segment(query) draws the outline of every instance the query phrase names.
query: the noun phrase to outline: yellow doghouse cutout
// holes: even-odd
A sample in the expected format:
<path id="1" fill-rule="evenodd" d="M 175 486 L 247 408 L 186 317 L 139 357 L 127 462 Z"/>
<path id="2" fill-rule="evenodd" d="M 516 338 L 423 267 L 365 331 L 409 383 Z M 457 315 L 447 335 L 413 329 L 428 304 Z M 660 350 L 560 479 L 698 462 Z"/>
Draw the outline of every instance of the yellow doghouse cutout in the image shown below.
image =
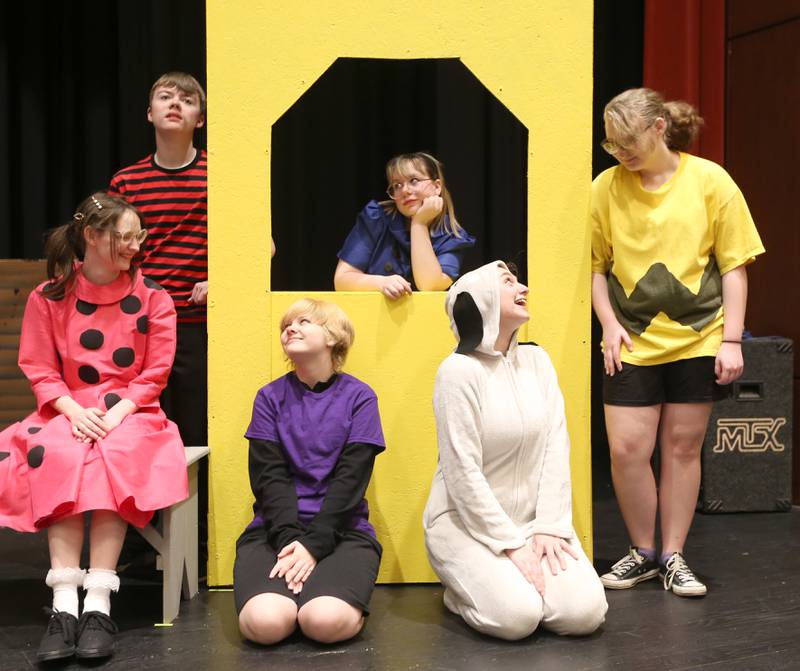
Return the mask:
<path id="1" fill-rule="evenodd" d="M 590 306 L 588 204 L 591 167 L 592 61 L 592 3 L 586 0 L 574 2 L 423 2 L 418 0 L 332 3 L 318 0 L 296 3 L 207 1 L 209 124 L 209 438 L 210 448 L 209 585 L 231 584 L 236 538 L 252 516 L 247 469 L 247 441 L 243 438 L 256 389 L 287 371 L 278 340 L 277 321 L 288 306 L 303 294 L 338 302 L 355 324 L 356 342 L 345 370 L 371 385 L 378 395 L 388 451 L 378 457 L 368 496 L 372 519 L 384 548 L 380 582 L 424 582 L 436 580 L 424 554 L 421 515 L 436 462 L 436 442 L 431 400 L 435 370 L 455 345 L 443 310 L 444 293 L 419 293 L 392 304 L 377 293 L 275 292 L 269 291 L 271 126 L 338 57 L 406 59 L 411 58 L 458 58 L 528 128 L 528 274 L 531 291 L 529 336 L 547 349 L 556 367 L 565 399 L 572 450 L 574 523 L 585 549 L 591 553 L 591 483 L 589 425 Z"/>

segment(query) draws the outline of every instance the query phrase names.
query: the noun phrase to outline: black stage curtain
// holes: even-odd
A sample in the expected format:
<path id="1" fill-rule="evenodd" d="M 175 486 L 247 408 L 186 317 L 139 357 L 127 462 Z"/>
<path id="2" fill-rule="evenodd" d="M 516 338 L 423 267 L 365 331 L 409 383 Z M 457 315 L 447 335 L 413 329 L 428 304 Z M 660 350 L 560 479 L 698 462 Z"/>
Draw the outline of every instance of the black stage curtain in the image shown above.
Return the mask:
<path id="1" fill-rule="evenodd" d="M 420 150 L 430 152 L 443 162 L 446 181 L 454 200 L 456 215 L 463 227 L 477 238 L 477 245 L 465 255 L 465 271 L 497 258 L 517 262 L 522 278 L 526 278 L 527 164 L 528 133 L 526 128 L 502 105 L 458 59 L 398 60 L 339 58 L 272 127 L 272 231 L 279 252 L 273 262 L 272 283 L 273 290 L 332 290 L 336 256 L 360 209 L 371 199 L 386 200 L 385 162 L 396 154 Z"/>
<path id="2" fill-rule="evenodd" d="M 268 132 L 273 132 L 272 197 L 273 230 L 279 250 L 273 268 L 274 289 L 331 289 L 336 253 L 365 201 L 382 196 L 385 185 L 383 166 L 388 157 L 404 151 L 427 149 L 442 159 L 460 220 L 479 242 L 465 262 L 468 269 L 492 258 L 516 259 L 525 274 L 526 170 L 527 132 L 458 60 L 389 61 L 369 59 L 340 59 Z M 113 172 L 153 151 L 153 132 L 145 117 L 149 87 L 162 72 L 175 69 L 192 73 L 205 85 L 205 4 L 199 0 L 76 0 L 56 3 L 36 0 L 25 3 L 0 3 L 0 196 L 0 258 L 40 258 L 44 231 L 67 220 L 76 204 L 92 190 L 104 188 Z M 601 115 L 604 104 L 616 93 L 642 83 L 644 0 L 596 0 L 594 7 L 594 175 L 615 162 L 598 147 L 603 134 Z M 595 320 L 593 328 L 592 401 L 592 436 L 596 483 L 608 480 L 608 455 L 601 399 L 600 330 Z M 205 148 L 205 132 L 196 135 L 198 145 Z"/>
<path id="3" fill-rule="evenodd" d="M 93 191 L 105 188 L 114 171 L 147 155 L 154 149 L 153 131 L 145 116 L 150 86 L 166 70 L 190 71 L 205 85 L 205 4 L 197 0 L 109 0 L 57 2 L 37 0 L 26 2 L 3 2 L 0 6 L 0 130 L 0 258 L 40 258 L 45 231 L 68 220 L 76 204 Z M 205 147 L 205 131 L 196 135 L 199 145 Z"/>
<path id="4" fill-rule="evenodd" d="M 593 177 L 618 162 L 601 149 L 599 142 L 605 137 L 602 115 L 605 104 L 613 97 L 625 89 L 642 86 L 643 76 L 644 0 L 595 0 L 594 11 L 594 82 L 593 105 Z M 602 329 L 593 313 L 592 320 L 592 392 L 591 396 L 593 481 L 596 495 L 604 496 L 610 493 L 610 460 L 605 426 L 602 393 L 603 359 L 600 347 L 602 340 Z"/>

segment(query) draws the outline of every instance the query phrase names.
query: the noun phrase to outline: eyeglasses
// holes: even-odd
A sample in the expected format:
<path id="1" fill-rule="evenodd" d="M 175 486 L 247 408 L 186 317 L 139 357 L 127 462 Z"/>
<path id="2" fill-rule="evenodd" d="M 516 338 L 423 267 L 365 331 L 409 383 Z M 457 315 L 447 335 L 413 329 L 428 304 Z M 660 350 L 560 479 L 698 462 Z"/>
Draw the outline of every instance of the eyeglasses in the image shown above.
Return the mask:
<path id="1" fill-rule="evenodd" d="M 609 140 L 610 139 L 603 139 L 600 144 L 603 150 L 614 157 L 621 152 L 628 152 L 632 147 L 636 145 L 636 141 L 630 144 L 624 144 Z"/>
<path id="2" fill-rule="evenodd" d="M 633 148 L 637 146 L 642 135 L 654 125 L 655 120 L 648 125 L 627 143 L 623 143 L 610 140 L 607 138 L 603 139 L 600 144 L 603 150 L 615 157 L 619 152 L 630 152 Z"/>
<path id="3" fill-rule="evenodd" d="M 123 233 L 113 230 L 111 232 L 118 244 L 129 245 L 135 240 L 140 245 L 144 242 L 148 234 L 148 230 L 142 229 L 135 233 L 130 231 Z"/>
<path id="4" fill-rule="evenodd" d="M 400 195 L 406 186 L 409 186 L 412 191 L 416 191 L 423 182 L 432 181 L 432 178 L 412 178 L 405 182 L 397 182 L 389 185 L 386 191 L 390 198 L 394 199 Z"/>

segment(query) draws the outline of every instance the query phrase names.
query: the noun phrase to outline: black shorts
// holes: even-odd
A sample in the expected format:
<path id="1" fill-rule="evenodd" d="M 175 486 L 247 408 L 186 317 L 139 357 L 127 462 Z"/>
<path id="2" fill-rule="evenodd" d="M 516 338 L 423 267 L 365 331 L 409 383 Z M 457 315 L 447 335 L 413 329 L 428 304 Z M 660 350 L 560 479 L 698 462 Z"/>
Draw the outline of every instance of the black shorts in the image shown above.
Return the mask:
<path id="1" fill-rule="evenodd" d="M 603 400 L 605 404 L 619 406 L 648 406 L 666 403 L 701 403 L 721 400 L 729 395 L 730 385 L 720 386 L 715 382 L 715 357 L 703 356 L 662 364 L 643 366 L 623 362 L 621 371 L 616 371 L 613 376 L 603 373 Z"/>
<path id="2" fill-rule="evenodd" d="M 301 592 L 296 595 L 288 589 L 284 578 L 268 579 L 269 574 L 276 563 L 277 551 L 269 544 L 263 526 L 244 531 L 237 542 L 234 570 L 234 595 L 237 614 L 251 598 L 261 593 L 275 593 L 294 600 L 299 608 L 314 598 L 322 596 L 336 597 L 368 614 L 368 604 L 377 579 L 380 562 L 380 545 L 376 540 L 358 532 L 347 532 L 331 554 L 321 560 L 306 581 Z"/>

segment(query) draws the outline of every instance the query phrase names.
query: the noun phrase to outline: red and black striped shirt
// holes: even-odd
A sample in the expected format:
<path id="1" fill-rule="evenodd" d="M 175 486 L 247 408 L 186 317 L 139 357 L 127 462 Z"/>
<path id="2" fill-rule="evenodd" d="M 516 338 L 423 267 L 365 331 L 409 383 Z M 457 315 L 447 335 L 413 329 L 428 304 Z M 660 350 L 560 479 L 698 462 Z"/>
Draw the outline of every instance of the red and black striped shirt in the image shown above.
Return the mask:
<path id="1" fill-rule="evenodd" d="M 195 283 L 208 280 L 207 241 L 207 153 L 200 149 L 192 162 L 183 168 L 169 169 L 159 166 L 152 155 L 116 173 L 110 182 L 109 193 L 121 196 L 141 211 L 148 236 L 142 251 L 142 272 L 165 288 L 174 300 L 179 322 L 206 322 L 206 306 L 190 304 L 188 300 Z"/>

